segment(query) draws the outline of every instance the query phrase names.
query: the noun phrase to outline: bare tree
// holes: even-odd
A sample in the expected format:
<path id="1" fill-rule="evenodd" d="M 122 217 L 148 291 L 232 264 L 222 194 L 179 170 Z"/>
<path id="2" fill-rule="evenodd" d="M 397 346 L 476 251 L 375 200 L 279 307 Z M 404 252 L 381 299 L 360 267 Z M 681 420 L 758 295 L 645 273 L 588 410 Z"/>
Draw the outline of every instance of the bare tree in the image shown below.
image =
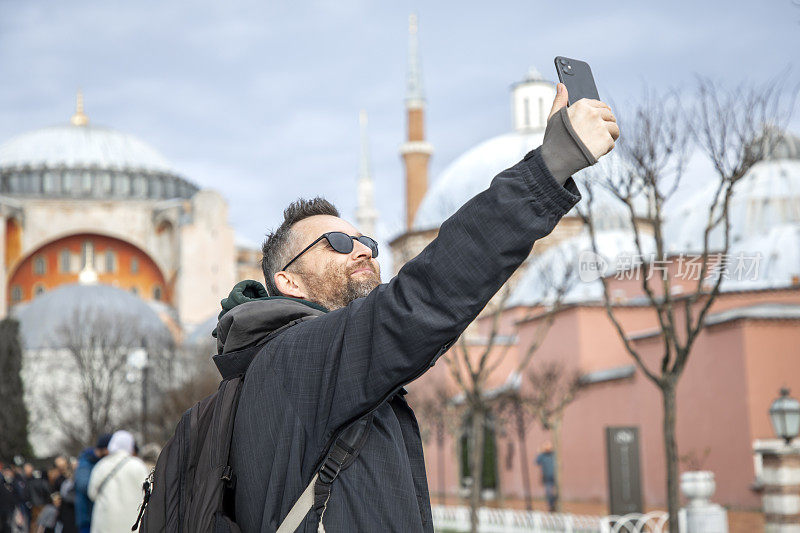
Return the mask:
<path id="1" fill-rule="evenodd" d="M 556 487 L 560 493 L 561 488 L 562 468 L 561 453 L 561 427 L 564 411 L 569 404 L 573 402 L 581 386 L 581 374 L 577 369 L 571 370 L 565 365 L 558 361 L 542 362 L 527 369 L 526 376 L 531 385 L 530 394 L 528 401 L 534 415 L 539 421 L 543 429 L 551 432 L 552 438 Z M 556 511 L 560 511 L 560 496 L 556 501 Z"/>
<path id="2" fill-rule="evenodd" d="M 505 390 L 495 398 L 495 407 L 502 420 L 507 424 L 513 427 L 519 442 L 523 482 L 527 509 L 532 511 L 531 490 L 526 435 L 531 422 L 538 421 L 543 429 L 552 433 L 557 487 L 560 479 L 560 431 L 564 410 L 575 398 L 581 385 L 579 370 L 569 371 L 563 363 L 556 361 L 533 363 L 521 375 L 517 375 L 517 383 Z M 525 387 L 524 380 L 530 385 Z"/>
<path id="3" fill-rule="evenodd" d="M 167 380 L 156 381 L 149 387 L 150 395 L 153 399 L 147 418 L 147 441 L 163 446 L 173 434 L 182 415 L 196 403 L 217 391 L 221 377 L 210 356 L 214 351 L 204 344 L 199 346 L 184 346 L 175 355 L 176 363 L 183 368 L 176 369 L 176 376 Z M 131 411 L 123 421 L 124 424 L 133 427 L 137 422 L 137 413 Z"/>
<path id="4" fill-rule="evenodd" d="M 445 504 L 446 494 L 445 455 L 444 450 L 445 438 L 448 433 L 454 434 L 457 426 L 454 422 L 456 418 L 456 408 L 453 402 L 453 391 L 443 379 L 428 381 L 424 389 L 413 388 L 410 390 L 415 412 L 418 416 L 421 427 L 423 441 L 433 438 L 436 445 L 438 457 L 437 485 L 441 504 Z"/>
<path id="5" fill-rule="evenodd" d="M 530 397 L 523 392 L 521 387 L 513 387 L 497 396 L 495 409 L 499 420 L 504 424 L 512 428 L 518 441 L 520 452 L 520 463 L 523 485 L 523 496 L 527 510 L 533 510 L 532 493 L 529 460 L 527 454 L 527 446 L 526 437 L 529 426 L 536 418 L 530 404 Z M 515 377 L 521 380 L 521 376 L 517 375 Z"/>
<path id="6" fill-rule="evenodd" d="M 489 380 L 503 362 L 513 344 L 509 338 L 501 335 L 501 324 L 505 309 L 512 291 L 511 287 L 507 282 L 501 289 L 482 317 L 488 324 L 489 334 L 476 341 L 470 341 L 464 334 L 448 353 L 444 359 L 452 377 L 463 397 L 465 419 L 469 421 L 470 426 L 467 430 L 470 454 L 469 461 L 472 482 L 470 488 L 470 509 L 471 531 L 476 533 L 478 524 L 478 512 L 482 499 L 482 479 L 486 426 L 492 412 L 492 397 L 488 393 Z M 532 341 L 519 356 L 515 371 L 519 373 L 526 368 L 543 341 L 557 313 L 561 309 L 564 297 L 576 282 L 575 262 L 558 257 L 537 264 L 535 256 L 526 268 L 535 270 L 542 281 L 539 302 L 527 302 L 532 314 L 539 314 Z M 560 264 L 558 269 L 551 268 L 554 263 Z"/>
<path id="7" fill-rule="evenodd" d="M 667 251 L 664 239 L 665 203 L 675 195 L 685 171 L 689 156 L 695 146 L 699 147 L 712 164 L 716 175 L 716 182 L 702 232 L 703 238 L 699 259 L 700 270 L 696 285 L 678 295 L 673 294 L 671 276 L 661 269 L 661 276 L 639 276 L 641 288 L 656 317 L 662 345 L 660 364 L 654 368 L 648 365 L 619 320 L 609 290 L 607 277 L 601 277 L 605 308 L 627 351 L 645 376 L 659 388 L 663 402 L 663 431 L 667 472 L 667 493 L 670 529 L 673 533 L 678 531 L 678 453 L 675 435 L 676 405 L 676 388 L 709 309 L 719 294 L 725 266 L 722 262 L 728 253 L 730 238 L 729 204 L 737 184 L 755 164 L 762 160 L 769 143 L 769 126 L 775 127 L 788 117 L 779 88 L 774 86 L 725 90 L 707 81 L 699 81 L 695 100 L 689 101 L 674 93 L 664 95 L 646 94 L 642 102 L 622 124 L 624 133 L 617 147 L 622 164 L 599 166 L 589 183 L 587 205 L 579 211 L 591 234 L 594 252 L 598 253 L 596 220 L 592 215 L 593 193 L 591 183 L 609 190 L 627 209 L 637 251 L 640 257 L 646 256 L 642 227 L 651 227 L 655 251 L 653 261 L 667 261 Z M 712 244 L 710 238 L 719 232 L 723 234 L 721 245 Z M 646 205 L 642 213 L 642 200 Z"/>
<path id="8" fill-rule="evenodd" d="M 65 437 L 66 449 L 78 450 L 95 439 L 99 434 L 108 431 L 125 418 L 131 408 L 128 398 L 135 394 L 126 378 L 128 356 L 134 348 L 144 347 L 151 355 L 151 362 L 156 368 L 156 375 L 163 374 L 164 357 L 152 357 L 171 347 L 171 339 L 162 332 L 147 331 L 138 316 L 85 308 L 78 309 L 58 326 L 54 345 L 60 347 L 55 350 L 55 357 L 64 357 L 67 371 L 60 381 L 59 389 L 46 391 L 44 395 L 50 414 Z"/>

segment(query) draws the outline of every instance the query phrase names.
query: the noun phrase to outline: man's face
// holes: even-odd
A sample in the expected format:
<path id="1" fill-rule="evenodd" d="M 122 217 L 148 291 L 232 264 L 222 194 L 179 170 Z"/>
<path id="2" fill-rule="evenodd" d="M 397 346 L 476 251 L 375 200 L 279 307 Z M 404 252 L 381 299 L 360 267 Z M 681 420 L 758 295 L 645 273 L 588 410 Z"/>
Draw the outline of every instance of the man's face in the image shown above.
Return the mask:
<path id="1" fill-rule="evenodd" d="M 353 251 L 347 255 L 334 251 L 326 239 L 322 239 L 291 265 L 287 271 L 276 275 L 276 283 L 282 293 L 316 302 L 330 310 L 338 309 L 345 306 L 357 298 L 365 296 L 380 284 L 380 267 L 376 259 L 372 258 L 370 249 L 359 241 L 353 239 Z M 319 215 L 303 219 L 292 227 L 294 238 L 291 258 L 323 234 L 332 231 L 338 231 L 355 236 L 361 236 L 357 229 L 347 222 L 339 218 L 327 215 Z"/>
<path id="2" fill-rule="evenodd" d="M 58 470 L 62 474 L 67 471 L 68 464 L 67 459 L 63 456 L 57 456 L 54 461 L 54 465 Z"/>
<path id="3" fill-rule="evenodd" d="M 33 476 L 33 472 L 34 470 L 33 466 L 29 463 L 25 463 L 23 466 L 23 472 L 25 476 L 29 478 Z"/>

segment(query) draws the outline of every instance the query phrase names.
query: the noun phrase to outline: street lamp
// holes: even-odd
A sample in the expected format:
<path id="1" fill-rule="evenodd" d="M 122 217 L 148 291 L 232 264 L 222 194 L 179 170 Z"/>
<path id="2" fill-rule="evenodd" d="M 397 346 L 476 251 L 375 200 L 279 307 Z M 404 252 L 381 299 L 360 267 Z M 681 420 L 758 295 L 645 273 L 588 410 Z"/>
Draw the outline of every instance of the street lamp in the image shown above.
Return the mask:
<path id="1" fill-rule="evenodd" d="M 774 431 L 778 437 L 784 439 L 787 445 L 800 433 L 800 402 L 793 398 L 789 397 L 789 389 L 784 387 L 780 392 L 781 396 L 773 402 L 769 410 L 769 413 Z"/>

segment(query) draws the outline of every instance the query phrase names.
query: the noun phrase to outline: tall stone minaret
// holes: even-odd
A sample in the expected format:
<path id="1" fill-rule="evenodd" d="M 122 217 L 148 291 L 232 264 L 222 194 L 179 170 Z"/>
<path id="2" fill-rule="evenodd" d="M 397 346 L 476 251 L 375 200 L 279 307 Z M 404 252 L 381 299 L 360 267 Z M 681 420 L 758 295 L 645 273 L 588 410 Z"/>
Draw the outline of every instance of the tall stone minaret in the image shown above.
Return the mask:
<path id="1" fill-rule="evenodd" d="M 412 14 L 409 18 L 409 58 L 407 80 L 406 102 L 407 122 L 407 139 L 399 149 L 404 161 L 406 180 L 406 228 L 410 231 L 417 210 L 427 190 L 428 172 L 428 163 L 433 150 L 431 145 L 425 141 L 424 128 L 424 101 L 417 35 L 418 28 L 416 15 Z"/>
<path id="2" fill-rule="evenodd" d="M 358 182 L 357 191 L 357 206 L 356 217 L 358 228 L 362 233 L 375 239 L 378 238 L 375 232 L 376 228 L 376 223 L 378 214 L 374 202 L 374 186 L 371 174 L 367 130 L 367 114 L 365 110 L 360 110 L 359 119 L 361 138 L 361 145 Z"/>

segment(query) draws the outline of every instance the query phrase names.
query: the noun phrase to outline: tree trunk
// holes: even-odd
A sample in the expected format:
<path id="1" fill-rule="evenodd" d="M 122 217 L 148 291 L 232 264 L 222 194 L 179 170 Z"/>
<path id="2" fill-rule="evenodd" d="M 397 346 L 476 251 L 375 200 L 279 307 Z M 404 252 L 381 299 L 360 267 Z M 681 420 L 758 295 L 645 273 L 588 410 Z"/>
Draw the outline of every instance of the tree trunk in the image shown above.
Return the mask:
<path id="1" fill-rule="evenodd" d="M 554 469 L 555 487 L 556 494 L 555 505 L 555 512 L 561 512 L 562 474 L 562 463 L 560 455 L 561 431 L 561 416 L 555 416 L 552 421 L 552 436 Z"/>
<path id="2" fill-rule="evenodd" d="M 471 474 L 472 480 L 470 500 L 470 511 L 471 533 L 477 533 L 478 529 L 478 512 L 481 502 L 482 475 L 483 467 L 485 426 L 484 422 L 485 418 L 485 414 L 481 408 L 473 409 L 472 420 L 471 442 L 472 446 L 470 450 L 471 460 Z"/>
<path id="3" fill-rule="evenodd" d="M 527 452 L 526 439 L 526 434 L 524 422 L 524 415 L 521 406 L 515 406 L 515 410 L 517 430 L 520 449 L 520 456 L 525 504 L 528 511 L 532 511 L 533 509 Z"/>
<path id="4" fill-rule="evenodd" d="M 669 533 L 679 533 L 678 514 L 680 502 L 678 488 L 678 451 L 675 437 L 676 403 L 675 384 L 667 381 L 661 388 L 663 400 L 664 415 L 663 420 L 663 430 L 665 449 L 667 477 L 667 498 L 669 518 Z"/>

